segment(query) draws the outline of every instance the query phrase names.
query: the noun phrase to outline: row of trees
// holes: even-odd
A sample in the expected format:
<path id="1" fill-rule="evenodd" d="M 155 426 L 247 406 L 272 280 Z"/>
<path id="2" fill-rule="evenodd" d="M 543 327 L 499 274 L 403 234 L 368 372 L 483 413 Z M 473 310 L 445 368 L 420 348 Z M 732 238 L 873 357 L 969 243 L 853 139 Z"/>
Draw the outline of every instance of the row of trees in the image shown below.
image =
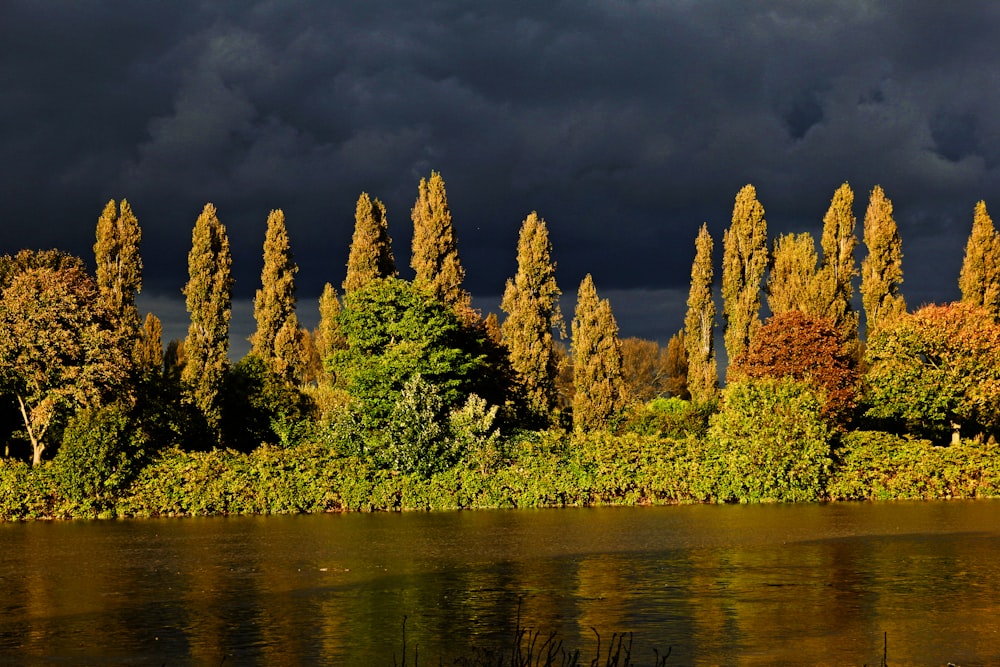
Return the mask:
<path id="1" fill-rule="evenodd" d="M 705 416 L 721 399 L 715 345 L 717 287 L 721 297 L 728 380 L 735 405 L 750 405 L 748 383 L 789 379 L 815 390 L 828 423 L 842 429 L 861 423 L 898 431 L 970 430 L 989 435 L 1000 425 L 1000 345 L 1000 239 L 981 202 L 977 207 L 960 280 L 963 304 L 927 307 L 909 315 L 900 292 L 902 252 L 891 203 L 879 186 L 872 191 L 864 221 L 865 258 L 858 272 L 852 190 L 845 184 L 836 191 L 824 220 L 819 253 L 811 234 L 783 234 L 769 244 L 763 208 L 750 184 L 737 193 L 731 225 L 723 236 L 721 283 L 716 286 L 713 239 L 704 224 L 697 235 L 685 327 L 662 349 L 652 341 L 621 340 L 610 303 L 600 297 L 589 274 L 579 285 L 568 350 L 557 340 L 566 333 L 547 226 L 535 212 L 524 220 L 518 237 L 516 274 L 506 282 L 499 317 L 472 309 L 441 174 L 421 179 L 413 209 L 412 280 L 400 279 L 383 202 L 362 192 L 355 211 L 355 227 L 340 292 L 328 282 L 319 300 L 320 324 L 311 332 L 296 317 L 295 264 L 282 210 L 268 215 L 260 286 L 254 301 L 255 327 L 248 356 L 233 365 L 228 358 L 232 291 L 232 259 L 226 231 L 213 204 L 206 205 L 194 225 L 184 294 L 191 321 L 186 338 L 164 344 L 156 316 L 140 317 L 134 301 L 142 286 L 141 229 L 127 201 L 108 203 L 98 220 L 92 276 L 81 259 L 56 251 L 26 251 L 0 258 L 0 392 L 7 397 L 8 440 L 29 441 L 35 465 L 60 441 L 56 462 L 81 490 L 126 481 L 158 448 L 174 443 L 191 450 L 222 445 L 248 451 L 263 442 L 285 444 L 326 438 L 389 469 L 430 475 L 463 459 L 487 469 L 504 456 L 498 430 L 542 429 L 557 425 L 585 431 L 626 426 L 651 399 L 673 396 L 675 410 Z M 858 274 L 867 334 L 860 336 L 860 314 L 851 307 Z M 764 297 L 771 317 L 761 318 Z"/>

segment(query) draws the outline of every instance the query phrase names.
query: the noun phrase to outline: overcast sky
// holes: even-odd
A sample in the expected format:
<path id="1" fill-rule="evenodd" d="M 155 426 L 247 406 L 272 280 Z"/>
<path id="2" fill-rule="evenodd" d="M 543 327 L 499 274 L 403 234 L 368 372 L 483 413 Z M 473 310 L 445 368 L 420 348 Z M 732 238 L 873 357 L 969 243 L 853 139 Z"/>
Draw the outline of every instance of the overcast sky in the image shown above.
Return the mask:
<path id="1" fill-rule="evenodd" d="M 880 183 L 894 204 L 904 250 L 904 293 L 911 306 L 958 298 L 957 277 L 976 201 L 1000 207 L 1000 3 L 951 1 L 801 2 L 571 0 L 566 2 L 172 1 L 2 0 L 0 15 L 0 252 L 56 246 L 91 259 L 96 220 L 108 199 L 128 198 L 143 228 L 144 287 L 141 305 L 165 319 L 167 336 L 183 335 L 187 323 L 180 297 L 193 224 L 206 201 L 215 203 L 232 241 L 237 300 L 233 338 L 249 335 L 252 294 L 259 284 L 263 238 L 269 209 L 284 209 L 297 263 L 300 319 L 313 323 L 321 285 L 343 281 L 356 201 L 362 190 L 385 201 L 400 272 L 409 278 L 410 212 L 420 178 L 437 169 L 445 179 L 469 289 L 483 308 L 494 311 L 505 280 L 515 272 L 517 229 L 533 209 L 548 222 L 561 290 L 572 297 L 586 272 L 611 301 L 623 334 L 665 340 L 682 325 L 695 235 L 705 221 L 716 240 L 717 264 L 736 192 L 747 182 L 756 186 L 771 232 L 818 231 L 834 190 L 846 180 L 854 190 L 859 235 L 870 188 Z"/>

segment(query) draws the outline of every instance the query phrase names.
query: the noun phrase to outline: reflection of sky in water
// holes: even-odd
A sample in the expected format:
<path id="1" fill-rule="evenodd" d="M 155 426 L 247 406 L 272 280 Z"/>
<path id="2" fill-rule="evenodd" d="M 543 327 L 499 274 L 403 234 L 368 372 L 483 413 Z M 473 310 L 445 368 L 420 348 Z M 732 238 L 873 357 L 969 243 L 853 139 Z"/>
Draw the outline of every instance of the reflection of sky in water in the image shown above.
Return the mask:
<path id="1" fill-rule="evenodd" d="M 403 616 L 409 650 L 418 645 L 422 663 L 448 663 L 471 644 L 486 648 L 509 640 L 520 613 L 522 628 L 558 636 L 590 661 L 600 632 L 605 649 L 614 632 L 634 631 L 633 664 L 652 663 L 652 650 L 673 650 L 668 664 L 878 664 L 887 632 L 890 664 L 978 664 L 1000 662 L 996 599 L 1000 589 L 1000 502 L 978 502 L 571 509 L 563 510 L 304 516 L 17 524 L 0 525 L 0 577 L 4 592 L 0 617 L 0 654 L 29 663 L 256 663 L 390 664 L 401 659 Z"/>

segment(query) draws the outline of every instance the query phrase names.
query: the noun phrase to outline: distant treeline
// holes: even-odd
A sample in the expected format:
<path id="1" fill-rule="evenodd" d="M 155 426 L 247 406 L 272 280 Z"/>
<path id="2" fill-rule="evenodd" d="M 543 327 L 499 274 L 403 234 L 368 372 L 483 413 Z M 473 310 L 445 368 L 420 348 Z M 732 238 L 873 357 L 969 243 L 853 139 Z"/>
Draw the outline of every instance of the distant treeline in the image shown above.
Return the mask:
<path id="1" fill-rule="evenodd" d="M 717 281 L 712 238 L 703 224 L 696 240 L 685 326 L 662 348 L 653 341 L 620 338 L 614 314 L 588 274 L 581 283 L 569 328 L 564 324 L 547 226 L 535 212 L 523 220 L 517 250 L 517 273 L 506 282 L 500 316 L 471 308 L 443 179 L 436 171 L 420 182 L 413 210 L 412 279 L 399 278 L 383 203 L 363 192 L 358 199 L 346 273 L 339 290 L 328 282 L 319 301 L 319 325 L 309 332 L 296 317 L 295 264 L 282 210 L 270 211 L 250 352 L 235 364 L 228 359 L 233 278 L 228 237 L 213 204 L 207 204 L 194 225 L 185 296 L 190 319 L 188 335 L 163 345 L 159 319 L 139 314 L 134 301 L 142 285 L 141 228 L 128 202 L 110 200 L 97 221 L 93 274 L 82 259 L 54 249 L 0 256 L 0 406 L 6 450 L 0 462 L 0 517 L 172 514 L 674 502 L 782 501 L 996 495 L 1000 481 L 994 437 L 1000 424 L 1000 238 L 982 202 L 977 204 L 959 282 L 963 301 L 908 311 L 900 291 L 903 255 L 891 203 L 879 186 L 872 190 L 863 223 L 864 260 L 858 270 L 853 193 L 846 183 L 836 191 L 822 225 L 819 249 L 809 233 L 768 237 L 763 208 L 750 184 L 739 191 L 723 241 L 721 279 Z M 727 358 L 726 387 L 720 390 L 714 330 L 721 318 Z M 864 321 L 851 305 L 856 285 L 860 289 Z M 715 311 L 716 289 L 721 290 L 722 318 Z M 762 294 L 771 317 L 761 321 Z"/>

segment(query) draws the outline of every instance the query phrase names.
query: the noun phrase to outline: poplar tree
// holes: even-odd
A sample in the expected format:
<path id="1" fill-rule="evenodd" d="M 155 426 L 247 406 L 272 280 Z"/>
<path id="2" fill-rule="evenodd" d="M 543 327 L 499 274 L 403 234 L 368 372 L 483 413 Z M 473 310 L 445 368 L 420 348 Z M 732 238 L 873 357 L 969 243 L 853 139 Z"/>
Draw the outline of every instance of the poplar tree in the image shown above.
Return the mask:
<path id="1" fill-rule="evenodd" d="M 298 324 L 295 318 L 295 278 L 298 268 L 293 259 L 283 211 L 279 209 L 270 211 L 267 222 L 267 227 L 263 249 L 263 267 L 261 275 L 261 288 L 256 291 L 254 302 L 254 316 L 257 328 L 250 338 L 251 352 L 260 358 L 268 369 L 288 380 L 292 380 L 295 367 L 299 365 L 302 354 L 300 349 L 292 349 L 290 341 L 298 337 Z M 281 345 L 277 344 L 279 332 L 283 331 L 290 320 L 293 322 Z"/>
<path id="2" fill-rule="evenodd" d="M 626 391 L 623 372 L 622 349 L 618 334 L 618 329 L 609 300 L 599 298 L 591 275 L 587 274 L 580 284 L 572 330 L 573 381 L 574 393 L 572 402 L 574 427 L 579 430 L 606 428 L 610 422 L 625 406 Z"/>
<path id="3" fill-rule="evenodd" d="M 855 233 L 856 219 L 852 211 L 854 195 L 849 185 L 845 182 L 835 192 L 825 216 L 821 243 L 823 255 L 818 275 L 818 290 L 825 308 L 820 315 L 829 319 L 840 334 L 842 342 L 855 346 L 858 338 L 858 314 L 852 309 L 851 302 L 853 294 L 852 279 L 858 274 L 853 253 L 858 241 Z"/>
<path id="4" fill-rule="evenodd" d="M 511 366 L 522 388 L 531 414 L 543 422 L 548 422 L 557 403 L 556 376 L 558 372 L 558 363 L 554 349 L 553 328 L 564 326 L 558 302 L 561 293 L 555 281 L 555 265 L 550 258 L 552 250 L 545 221 L 533 211 L 524 221 L 520 231 L 517 256 L 518 268 L 514 278 L 508 279 L 500 307 L 507 315 L 501 327 L 504 343 L 508 349 Z"/>
<path id="5" fill-rule="evenodd" d="M 959 285 L 962 295 L 962 302 L 983 307 L 996 317 L 1000 317 L 1000 237 L 989 215 L 984 201 L 979 201 L 975 206 L 972 230 L 968 239 L 959 280 Z"/>
<path id="6" fill-rule="evenodd" d="M 319 357 L 331 380 L 332 374 L 328 364 L 337 350 L 343 349 L 344 341 L 339 329 L 338 318 L 341 311 L 341 305 L 335 289 L 330 283 L 326 283 L 319 300 L 319 321 L 314 338 Z"/>
<path id="7" fill-rule="evenodd" d="M 118 206 L 113 198 L 106 205 L 97 223 L 95 244 L 93 248 L 96 266 L 96 279 L 100 300 L 115 326 L 120 330 L 126 344 L 134 345 L 139 341 L 140 317 L 134 301 L 142 286 L 142 263 L 140 253 L 141 230 L 137 219 L 127 201 L 123 199 Z"/>
<path id="8" fill-rule="evenodd" d="M 347 264 L 347 273 L 342 285 L 345 294 L 361 288 L 374 280 L 398 275 L 392 250 L 392 241 L 389 235 L 385 205 L 377 198 L 373 200 L 363 191 L 357 202 L 355 216 L 355 227 Z"/>
<path id="9" fill-rule="evenodd" d="M 776 315 L 795 310 L 817 316 L 822 316 L 822 307 L 817 301 L 817 268 L 818 258 L 813 237 L 809 233 L 793 234 L 781 234 L 775 241 L 772 256 L 772 263 L 767 282 L 767 296 L 769 308 L 772 314 Z"/>
<path id="10" fill-rule="evenodd" d="M 421 178 L 418 196 L 411 213 L 414 227 L 412 243 L 411 267 L 415 270 L 414 282 L 419 286 L 430 291 L 435 297 L 458 310 L 470 308 L 471 298 L 462 286 L 465 276 L 465 272 L 460 262 L 450 209 L 448 205 L 444 181 L 439 172 L 433 171 L 429 179 Z"/>
<path id="11" fill-rule="evenodd" d="M 905 301 L 899 290 L 902 282 L 902 262 L 901 241 L 893 214 L 892 202 L 886 197 L 882 188 L 876 184 L 871 193 L 863 225 L 863 235 L 868 254 L 862 262 L 862 280 L 860 289 L 866 318 L 866 339 L 887 321 L 899 314 L 906 312 Z"/>
<path id="12" fill-rule="evenodd" d="M 687 388 L 693 401 L 702 403 L 714 400 L 718 385 L 718 371 L 714 343 L 715 318 L 716 310 L 712 294 L 714 281 L 713 260 L 713 241 L 706 224 L 703 224 L 695 241 L 696 252 L 691 274 L 691 283 L 687 304 L 684 341 L 687 353 Z"/>
<path id="13" fill-rule="evenodd" d="M 231 252 L 225 228 L 219 220 L 214 205 L 208 203 L 198 217 L 192 235 L 192 246 L 188 256 L 189 279 L 183 291 L 191 321 L 184 345 L 184 363 L 181 375 L 185 398 L 203 414 L 209 426 L 218 429 L 221 415 L 219 395 L 228 364 L 229 331 L 233 280 L 231 273 Z"/>
<path id="14" fill-rule="evenodd" d="M 140 340 L 137 349 L 136 359 L 141 370 L 146 374 L 155 375 L 162 373 L 164 366 L 164 357 L 162 339 L 162 322 L 152 313 L 147 313 L 140 335 Z"/>
<path id="15" fill-rule="evenodd" d="M 755 187 L 746 184 L 738 193 L 735 200 L 731 226 L 724 234 L 722 285 L 723 308 L 726 325 L 724 336 L 726 351 L 730 361 L 738 357 L 746 348 L 761 325 L 759 312 L 761 284 L 768 263 L 767 240 L 767 230 L 763 207 L 757 199 Z"/>

